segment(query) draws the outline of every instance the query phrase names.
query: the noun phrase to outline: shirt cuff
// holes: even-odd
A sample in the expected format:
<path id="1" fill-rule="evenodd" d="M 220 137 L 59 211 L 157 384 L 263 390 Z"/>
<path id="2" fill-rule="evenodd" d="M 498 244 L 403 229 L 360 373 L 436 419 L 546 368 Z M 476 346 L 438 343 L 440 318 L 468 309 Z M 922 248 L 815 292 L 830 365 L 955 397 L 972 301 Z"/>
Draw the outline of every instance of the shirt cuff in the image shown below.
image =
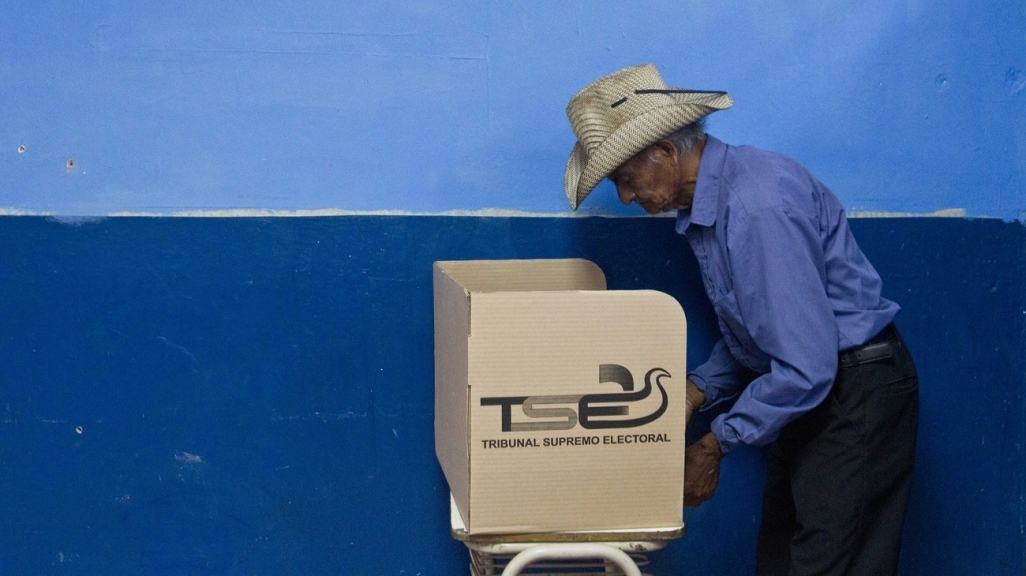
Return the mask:
<path id="1" fill-rule="evenodd" d="M 705 401 L 699 409 L 700 412 L 704 412 L 722 403 L 730 400 L 736 396 L 736 393 L 729 393 L 709 384 L 707 380 L 696 372 L 693 372 L 686 375 L 705 396 Z"/>
<path id="2" fill-rule="evenodd" d="M 737 448 L 742 443 L 736 431 L 724 422 L 726 414 L 722 414 L 714 419 L 711 425 L 711 430 L 715 436 L 719 444 L 721 451 L 725 455 Z"/>

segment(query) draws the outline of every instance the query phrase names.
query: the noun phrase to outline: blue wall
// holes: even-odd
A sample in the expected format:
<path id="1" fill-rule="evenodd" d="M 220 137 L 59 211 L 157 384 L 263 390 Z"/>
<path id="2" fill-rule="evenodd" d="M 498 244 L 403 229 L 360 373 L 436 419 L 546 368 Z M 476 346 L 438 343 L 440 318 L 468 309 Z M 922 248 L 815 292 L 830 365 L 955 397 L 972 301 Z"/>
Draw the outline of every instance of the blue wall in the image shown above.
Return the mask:
<path id="1" fill-rule="evenodd" d="M 0 170 L 0 209 L 75 215 L 238 208 L 442 211 L 496 208 L 548 213 L 568 211 L 562 195 L 562 172 L 574 140 L 563 114 L 567 99 L 586 82 L 626 65 L 655 61 L 671 85 L 730 91 L 737 106 L 713 116 L 710 129 L 729 142 L 759 145 L 794 155 L 836 190 L 848 209 L 907 212 L 964 209 L 968 215 L 1015 219 L 1025 209 L 1026 11 L 1018 1 L 907 0 L 720 2 L 711 0 L 618 2 L 312 1 L 307 2 L 40 1 L 8 3 L 0 20 Z M 626 213 L 608 192 L 585 204 L 588 209 Z"/>
<path id="2" fill-rule="evenodd" d="M 698 278 L 697 262 L 669 219 L 381 217 L 258 219 L 127 218 L 71 226 L 38 217 L 0 218 L 0 356 L 0 543 L 0 574 L 458 574 L 466 564 L 466 551 L 448 535 L 448 492 L 433 452 L 431 262 L 442 259 L 587 256 L 604 268 L 612 289 L 657 288 L 676 296 L 688 312 L 691 363 L 707 356 L 717 327 Z M 1023 574 L 1024 420 L 1026 227 L 994 221 L 946 219 L 865 219 L 853 221 L 855 235 L 884 278 L 886 295 L 902 303 L 899 325 L 920 364 L 922 411 L 917 476 L 906 534 L 903 574 Z M 690 533 L 657 556 L 659 573 L 750 574 L 763 471 L 761 450 L 743 449 L 724 460 L 723 483 L 711 503 L 686 513 Z"/>
<path id="3" fill-rule="evenodd" d="M 885 279 L 885 294 L 903 306 L 899 323 L 919 362 L 923 389 L 919 468 L 906 534 L 902 574 L 1022 574 L 1026 566 L 1026 240 L 1026 7 L 1012 0 L 813 2 L 441 2 L 94 2 L 45 0 L 4 6 L 0 20 L 0 215 L 0 228 L 0 574 L 457 574 L 466 568 L 465 550 L 448 536 L 446 486 L 433 456 L 430 263 L 438 259 L 584 256 L 605 268 L 612 288 L 658 288 L 676 296 L 688 312 L 691 362 L 703 360 L 718 330 L 700 286 L 693 256 L 665 218 L 628 218 L 641 210 L 619 206 L 607 182 L 587 201 L 583 212 L 618 218 L 553 218 L 567 212 L 561 177 L 573 139 L 563 112 L 567 99 L 588 81 L 625 65 L 654 61 L 671 85 L 729 90 L 737 105 L 710 118 L 710 131 L 731 143 L 749 143 L 789 153 L 810 168 L 855 212 L 925 213 L 947 209 L 978 218 L 853 219 L 858 240 Z M 687 513 L 690 534 L 656 557 L 655 573 L 751 573 L 763 452 L 744 449 L 725 460 L 722 485 L 714 501 Z M 363 216 L 323 218 L 91 218 L 116 214 L 231 213 L 235 211 L 353 211 Z M 532 217 L 368 216 L 365 212 L 434 213 L 491 209 L 531 212 Z"/>

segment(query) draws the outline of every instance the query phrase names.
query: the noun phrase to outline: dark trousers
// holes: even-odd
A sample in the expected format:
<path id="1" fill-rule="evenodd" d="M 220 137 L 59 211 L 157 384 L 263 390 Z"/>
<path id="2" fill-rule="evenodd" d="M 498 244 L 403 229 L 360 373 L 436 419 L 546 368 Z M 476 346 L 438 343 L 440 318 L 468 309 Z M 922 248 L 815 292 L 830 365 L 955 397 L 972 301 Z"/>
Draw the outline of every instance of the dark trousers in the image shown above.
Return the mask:
<path id="1" fill-rule="evenodd" d="M 757 575 L 897 575 L 902 528 L 912 481 L 918 418 L 918 379 L 914 363 L 900 335 L 891 325 L 858 351 L 843 352 L 835 384 L 823 404 L 786 426 L 769 450 L 767 486 L 765 490 L 757 556 Z"/>

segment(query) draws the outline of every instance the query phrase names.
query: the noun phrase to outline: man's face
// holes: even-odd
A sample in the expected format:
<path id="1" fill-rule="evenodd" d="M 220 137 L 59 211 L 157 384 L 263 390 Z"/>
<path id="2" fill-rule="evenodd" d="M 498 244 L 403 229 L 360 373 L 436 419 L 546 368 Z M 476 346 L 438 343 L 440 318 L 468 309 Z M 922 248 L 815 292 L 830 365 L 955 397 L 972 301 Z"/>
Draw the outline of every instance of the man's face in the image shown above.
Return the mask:
<path id="1" fill-rule="evenodd" d="M 643 150 L 612 172 L 609 177 L 616 187 L 619 198 L 625 205 L 635 202 L 651 214 L 677 209 L 686 209 L 690 207 L 694 191 L 694 181 L 685 181 L 680 170 L 680 163 L 673 145 L 667 147 L 657 143 Z"/>

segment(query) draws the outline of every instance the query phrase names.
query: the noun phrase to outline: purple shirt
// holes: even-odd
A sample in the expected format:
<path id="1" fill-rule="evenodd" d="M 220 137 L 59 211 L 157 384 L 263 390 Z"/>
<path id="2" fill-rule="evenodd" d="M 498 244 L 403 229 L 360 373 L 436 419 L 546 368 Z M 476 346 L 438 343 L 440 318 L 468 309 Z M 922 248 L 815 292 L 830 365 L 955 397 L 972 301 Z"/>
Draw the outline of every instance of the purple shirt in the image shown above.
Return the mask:
<path id="1" fill-rule="evenodd" d="M 700 264 L 705 290 L 715 309 L 723 337 L 714 347 L 709 360 L 688 375 L 706 395 L 705 409 L 740 394 L 731 410 L 713 420 L 712 428 L 725 454 L 742 444 L 762 445 L 774 441 L 783 427 L 824 400 L 837 374 L 838 352 L 865 343 L 893 320 L 900 307 L 881 297 L 881 278 L 858 247 L 849 229 L 844 211 L 835 195 L 790 157 L 747 146 L 730 146 L 709 135 L 702 158 L 692 208 L 677 213 L 676 231 L 686 235 Z"/>

